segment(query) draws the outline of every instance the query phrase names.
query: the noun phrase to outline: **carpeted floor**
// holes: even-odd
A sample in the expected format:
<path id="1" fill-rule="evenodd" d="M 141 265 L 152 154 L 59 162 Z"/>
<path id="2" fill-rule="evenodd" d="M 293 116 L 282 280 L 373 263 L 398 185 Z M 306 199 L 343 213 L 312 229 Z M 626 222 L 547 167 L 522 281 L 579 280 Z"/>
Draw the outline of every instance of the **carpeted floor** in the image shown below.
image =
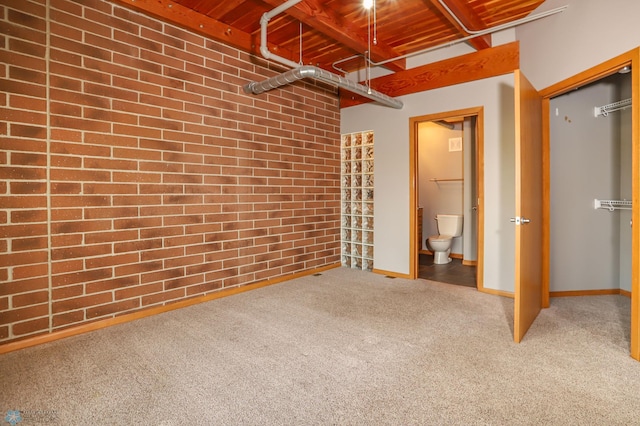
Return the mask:
<path id="1" fill-rule="evenodd" d="M 630 300 L 620 295 L 553 299 L 551 307 L 543 311 L 521 344 L 512 343 L 513 302 L 509 299 L 480 293 L 473 289 L 419 280 L 390 279 L 372 273 L 340 268 L 311 276 L 90 333 L 0 356 L 0 414 L 4 417 L 9 410 L 24 410 L 23 426 L 45 418 L 48 424 L 83 425 L 143 424 L 148 425 L 405 425 L 409 424 L 520 425 L 637 425 L 640 418 L 640 364 L 629 357 Z"/>

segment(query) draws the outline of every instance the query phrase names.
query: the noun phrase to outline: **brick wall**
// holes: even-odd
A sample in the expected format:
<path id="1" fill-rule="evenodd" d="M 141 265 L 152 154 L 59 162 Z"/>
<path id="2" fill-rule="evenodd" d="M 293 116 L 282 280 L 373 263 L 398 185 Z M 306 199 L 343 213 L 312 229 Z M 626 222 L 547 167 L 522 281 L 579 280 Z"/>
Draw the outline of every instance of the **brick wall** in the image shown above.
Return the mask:
<path id="1" fill-rule="evenodd" d="M 263 60 L 104 0 L 0 0 L 0 343 L 4 343 L 214 292 L 220 289 L 268 279 L 339 262 L 339 110 L 335 92 L 303 81 L 259 96 L 245 95 L 241 86 L 249 80 L 259 80 L 276 74 Z"/>

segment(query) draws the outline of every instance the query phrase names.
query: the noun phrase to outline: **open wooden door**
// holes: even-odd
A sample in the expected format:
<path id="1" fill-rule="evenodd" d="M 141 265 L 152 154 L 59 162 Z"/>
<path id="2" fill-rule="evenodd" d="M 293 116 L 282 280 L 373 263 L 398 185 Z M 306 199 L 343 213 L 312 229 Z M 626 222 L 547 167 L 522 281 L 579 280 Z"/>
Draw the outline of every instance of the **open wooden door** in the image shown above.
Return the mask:
<path id="1" fill-rule="evenodd" d="M 542 308 L 542 134 L 542 99 L 536 90 L 520 71 L 515 70 L 515 141 L 516 207 L 515 211 L 516 217 L 511 219 L 516 225 L 515 270 L 514 333 L 514 342 L 520 342 Z"/>

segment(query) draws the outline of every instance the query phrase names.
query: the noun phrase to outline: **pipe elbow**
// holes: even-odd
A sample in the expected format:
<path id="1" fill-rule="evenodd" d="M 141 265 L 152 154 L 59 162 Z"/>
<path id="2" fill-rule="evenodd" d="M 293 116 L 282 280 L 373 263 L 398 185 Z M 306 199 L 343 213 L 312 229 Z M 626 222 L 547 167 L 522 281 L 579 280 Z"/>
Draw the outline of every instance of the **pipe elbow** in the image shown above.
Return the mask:
<path id="1" fill-rule="evenodd" d="M 255 86 L 255 82 L 249 82 L 243 86 L 243 89 L 246 94 L 252 94 L 253 92 L 253 87 Z"/>
<path id="2" fill-rule="evenodd" d="M 263 45 L 263 46 L 260 47 L 260 52 L 262 56 L 266 59 L 270 59 L 272 54 L 271 53 L 268 48 L 268 47 Z"/>

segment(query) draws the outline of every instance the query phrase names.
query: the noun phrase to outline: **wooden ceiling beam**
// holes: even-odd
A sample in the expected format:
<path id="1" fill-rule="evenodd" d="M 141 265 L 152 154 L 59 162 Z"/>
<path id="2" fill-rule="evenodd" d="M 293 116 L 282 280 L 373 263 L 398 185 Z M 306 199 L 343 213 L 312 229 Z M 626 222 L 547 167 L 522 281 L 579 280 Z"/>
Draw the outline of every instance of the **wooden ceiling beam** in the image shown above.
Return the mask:
<path id="1" fill-rule="evenodd" d="M 221 17 L 239 7 L 244 4 L 245 0 L 226 0 L 222 2 L 213 2 L 210 0 L 204 0 L 199 3 L 203 5 L 201 9 L 205 15 Z M 198 6 L 193 8 L 196 10 L 199 10 Z"/>
<path id="2" fill-rule="evenodd" d="M 148 14 L 165 21 L 187 29 L 215 40 L 247 52 L 260 56 L 260 42 L 259 37 L 245 32 L 216 20 L 194 10 L 168 0 L 110 0 L 114 2 L 135 10 Z M 276 45 L 269 43 L 269 49 L 281 56 L 291 60 L 295 60 L 293 53 Z"/>
<path id="3" fill-rule="evenodd" d="M 469 30 L 474 31 L 480 31 L 485 29 L 486 25 L 471 11 L 469 7 L 459 0 L 444 0 L 448 7 Z M 457 29 L 463 37 L 470 35 L 455 19 L 438 0 L 426 0 L 431 4 L 445 17 L 445 19 Z M 477 50 L 487 49 L 492 47 L 490 34 L 473 38 L 466 41 Z"/>
<path id="4" fill-rule="evenodd" d="M 339 16 L 335 12 L 324 7 L 321 1 L 317 0 L 304 0 L 283 12 L 288 14 L 306 25 L 320 32 L 359 53 L 363 53 L 368 50 L 368 36 L 355 29 L 351 23 L 345 21 Z M 377 62 L 385 61 L 402 55 L 391 47 L 378 41 L 377 45 L 371 45 L 371 57 L 372 61 Z M 385 67 L 393 71 L 402 71 L 406 69 L 406 59 L 400 59 L 384 64 Z M 283 2 L 280 0 L 262 0 L 266 3 L 274 7 L 278 6 Z"/>
<path id="5" fill-rule="evenodd" d="M 391 97 L 396 97 L 453 85 L 506 74 L 510 73 L 519 68 L 519 43 L 518 41 L 495 47 L 421 66 L 371 80 L 372 88 Z M 340 104 L 341 108 L 372 102 L 370 99 L 341 90 L 340 97 Z"/>

